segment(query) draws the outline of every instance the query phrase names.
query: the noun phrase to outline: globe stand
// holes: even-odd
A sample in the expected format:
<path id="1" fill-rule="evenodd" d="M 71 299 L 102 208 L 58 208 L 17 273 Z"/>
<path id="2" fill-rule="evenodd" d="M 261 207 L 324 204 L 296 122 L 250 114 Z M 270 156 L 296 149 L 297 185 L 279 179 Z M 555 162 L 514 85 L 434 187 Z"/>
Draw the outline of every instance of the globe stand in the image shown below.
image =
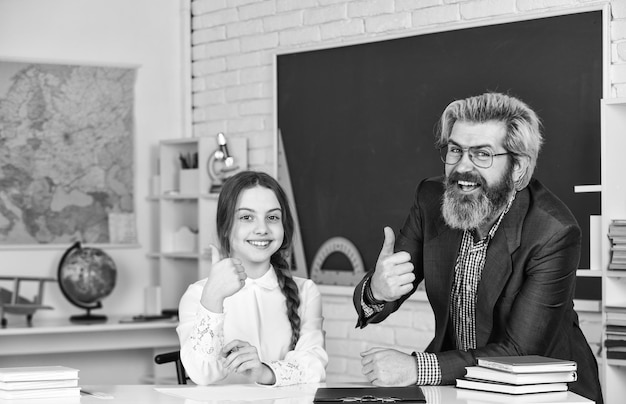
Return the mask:
<path id="1" fill-rule="evenodd" d="M 107 316 L 103 315 L 91 314 L 91 308 L 86 308 L 87 313 L 86 314 L 70 316 L 70 322 L 75 323 L 92 323 L 107 322 Z M 101 307 L 100 304 L 96 309 Z"/>
<path id="2" fill-rule="evenodd" d="M 82 248 L 80 242 L 76 242 L 66 250 L 59 264 L 57 277 L 60 289 L 68 301 L 79 308 L 86 310 L 85 314 L 69 316 L 70 322 L 85 324 L 107 322 L 107 316 L 103 315 L 92 314 L 91 310 L 103 308 L 100 299 L 109 295 L 115 285 L 116 273 L 115 265 L 111 258 L 103 251 L 95 248 Z"/>

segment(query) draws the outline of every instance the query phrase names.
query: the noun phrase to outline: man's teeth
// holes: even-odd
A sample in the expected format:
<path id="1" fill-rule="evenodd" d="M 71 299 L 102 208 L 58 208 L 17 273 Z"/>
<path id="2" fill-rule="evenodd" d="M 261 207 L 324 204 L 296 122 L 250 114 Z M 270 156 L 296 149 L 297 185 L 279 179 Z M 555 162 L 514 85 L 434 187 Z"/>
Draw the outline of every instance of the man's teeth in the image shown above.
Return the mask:
<path id="1" fill-rule="evenodd" d="M 460 186 L 464 186 L 471 187 L 477 186 L 477 183 L 473 182 L 465 181 L 458 181 L 458 183 Z"/>
<path id="2" fill-rule="evenodd" d="M 267 241 L 252 241 L 252 240 L 248 242 L 254 246 L 261 247 L 266 247 L 271 242 Z"/>

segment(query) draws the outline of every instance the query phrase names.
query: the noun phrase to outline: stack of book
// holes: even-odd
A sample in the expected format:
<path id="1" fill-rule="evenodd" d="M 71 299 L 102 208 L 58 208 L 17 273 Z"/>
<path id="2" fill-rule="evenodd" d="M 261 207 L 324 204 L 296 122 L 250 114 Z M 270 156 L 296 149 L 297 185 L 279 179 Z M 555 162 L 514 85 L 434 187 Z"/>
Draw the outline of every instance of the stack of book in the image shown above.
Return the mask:
<path id="1" fill-rule="evenodd" d="M 608 269 L 611 270 L 626 270 L 626 220 L 619 220 L 612 220 L 609 226 L 608 236 L 611 241 L 611 258 Z"/>
<path id="2" fill-rule="evenodd" d="M 477 358 L 477 366 L 467 367 L 465 377 L 456 381 L 456 386 L 459 388 L 517 395 L 535 393 L 560 392 L 568 390 L 567 383 L 577 381 L 577 362 L 534 355 L 522 356 L 485 357 Z"/>
<path id="3" fill-rule="evenodd" d="M 606 340 L 603 342 L 606 349 L 607 358 L 612 359 L 626 359 L 626 307 L 610 306 L 605 306 L 606 324 Z"/>
<path id="4" fill-rule="evenodd" d="M 80 388 L 78 385 L 78 370 L 72 368 L 61 366 L 40 366 L 36 367 L 20 367 L 0 368 L 0 399 L 16 399 L 74 397 L 80 397 Z"/>

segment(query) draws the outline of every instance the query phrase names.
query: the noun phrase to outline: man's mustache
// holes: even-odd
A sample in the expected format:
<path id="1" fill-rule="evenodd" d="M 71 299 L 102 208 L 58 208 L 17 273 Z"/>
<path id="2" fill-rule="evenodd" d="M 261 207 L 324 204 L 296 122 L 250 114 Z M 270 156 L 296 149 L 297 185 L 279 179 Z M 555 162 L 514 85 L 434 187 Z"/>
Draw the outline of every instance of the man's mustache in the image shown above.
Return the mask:
<path id="1" fill-rule="evenodd" d="M 479 175 L 475 173 L 468 172 L 464 173 L 453 172 L 449 175 L 447 180 L 448 184 L 454 183 L 459 181 L 463 181 L 474 182 L 481 186 L 484 186 L 485 182 L 484 178 Z"/>

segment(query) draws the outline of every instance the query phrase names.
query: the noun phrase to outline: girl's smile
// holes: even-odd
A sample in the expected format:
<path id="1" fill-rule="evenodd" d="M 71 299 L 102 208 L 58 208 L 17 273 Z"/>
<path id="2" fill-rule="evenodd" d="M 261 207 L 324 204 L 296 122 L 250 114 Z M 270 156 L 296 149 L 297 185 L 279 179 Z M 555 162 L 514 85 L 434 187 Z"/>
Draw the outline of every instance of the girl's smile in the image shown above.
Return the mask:
<path id="1" fill-rule="evenodd" d="M 266 248 L 270 245 L 271 241 L 269 240 L 248 240 L 248 244 L 249 243 L 254 246 L 262 249 Z"/>
<path id="2" fill-rule="evenodd" d="M 284 237 L 284 230 L 282 220 L 282 212 L 280 204 L 273 191 L 260 185 L 243 190 L 240 194 L 237 202 L 231 236 L 231 253 L 232 257 L 240 259 L 249 277 L 254 279 L 263 275 L 269 269 L 271 256 L 281 247 Z"/>

